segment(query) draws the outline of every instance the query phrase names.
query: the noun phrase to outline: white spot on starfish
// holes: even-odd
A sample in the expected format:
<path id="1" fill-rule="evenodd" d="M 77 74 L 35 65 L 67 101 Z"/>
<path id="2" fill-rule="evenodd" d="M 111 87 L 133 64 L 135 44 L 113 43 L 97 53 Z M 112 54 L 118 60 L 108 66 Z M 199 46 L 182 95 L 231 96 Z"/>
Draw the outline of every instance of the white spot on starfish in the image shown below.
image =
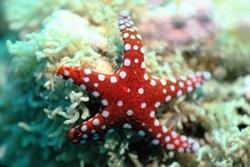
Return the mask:
<path id="1" fill-rule="evenodd" d="M 161 103 L 159 101 L 155 103 L 155 107 L 158 108 L 159 107 Z"/>
<path id="2" fill-rule="evenodd" d="M 176 83 L 177 82 L 176 78 L 172 77 L 171 76 L 169 80 L 173 83 Z"/>
<path id="3" fill-rule="evenodd" d="M 130 59 L 126 58 L 124 61 L 124 66 L 129 66 L 131 63 Z"/>
<path id="4" fill-rule="evenodd" d="M 168 92 L 166 91 L 168 90 L 164 89 L 162 90 L 163 94 L 166 94 Z"/>
<path id="5" fill-rule="evenodd" d="M 124 40 L 125 39 L 130 35 L 128 33 L 124 33 L 123 36 Z"/>
<path id="6" fill-rule="evenodd" d="M 184 135 L 182 135 L 180 139 L 181 139 L 182 143 L 183 142 L 187 141 L 187 137 Z"/>
<path id="7" fill-rule="evenodd" d="M 159 132 L 156 136 L 157 138 L 161 138 L 162 134 L 160 133 Z"/>
<path id="8" fill-rule="evenodd" d="M 146 108 L 147 105 L 146 102 L 142 102 L 144 103 L 141 103 L 141 107 L 142 109 Z"/>
<path id="9" fill-rule="evenodd" d="M 130 37 L 133 41 L 135 39 L 135 35 L 131 35 Z"/>
<path id="10" fill-rule="evenodd" d="M 98 83 L 94 83 L 94 87 L 98 87 Z"/>
<path id="11" fill-rule="evenodd" d="M 82 84 L 81 83 L 80 87 L 82 90 L 86 90 L 86 86 Z"/>
<path id="12" fill-rule="evenodd" d="M 128 129 L 132 129 L 132 125 L 127 123 L 126 122 L 123 126 L 123 128 Z"/>
<path id="13" fill-rule="evenodd" d="M 94 126 L 98 126 L 100 123 L 99 119 L 97 118 L 95 118 L 92 123 L 93 123 Z"/>
<path id="14" fill-rule="evenodd" d="M 177 97 L 181 96 L 183 92 L 181 91 L 183 90 L 178 90 L 177 95 Z"/>
<path id="15" fill-rule="evenodd" d="M 187 91 L 190 92 L 194 89 L 193 88 L 192 86 L 188 86 Z"/>
<path id="16" fill-rule="evenodd" d="M 180 142 L 177 138 L 174 142 L 175 145 L 179 145 L 180 143 Z"/>
<path id="17" fill-rule="evenodd" d="M 98 77 L 99 81 L 104 81 L 105 79 L 105 75 L 101 74 L 99 74 Z"/>
<path id="18" fill-rule="evenodd" d="M 121 11 L 120 15 L 125 17 L 129 16 L 129 12 L 126 10 L 122 10 L 124 11 Z"/>
<path id="19" fill-rule="evenodd" d="M 142 54 L 146 53 L 145 52 L 145 51 L 144 47 L 140 47 L 142 48 L 140 49 Z"/>
<path id="20" fill-rule="evenodd" d="M 100 95 L 97 91 L 93 91 L 92 94 L 94 97 L 98 97 Z"/>
<path id="21" fill-rule="evenodd" d="M 167 149 L 172 150 L 176 147 L 172 144 L 167 144 Z"/>
<path id="22" fill-rule="evenodd" d="M 124 22 L 124 19 L 121 19 L 117 22 L 120 24 L 124 24 L 125 20 Z"/>
<path id="23" fill-rule="evenodd" d="M 181 88 L 184 87 L 184 83 L 180 81 L 179 84 L 179 85 Z"/>
<path id="24" fill-rule="evenodd" d="M 126 28 L 126 26 L 125 25 L 121 25 L 119 28 L 122 30 Z"/>
<path id="25" fill-rule="evenodd" d="M 172 138 L 176 138 L 177 137 L 177 133 L 174 131 L 173 130 L 171 134 Z"/>
<path id="26" fill-rule="evenodd" d="M 89 82 L 90 79 L 88 77 L 84 77 L 83 80 L 85 82 Z"/>
<path id="27" fill-rule="evenodd" d="M 152 86 L 156 86 L 156 81 L 152 79 L 151 78 L 150 85 Z"/>
<path id="28" fill-rule="evenodd" d="M 127 115 L 130 116 L 134 115 L 133 114 L 133 109 L 132 111 L 131 109 L 127 111 Z"/>
<path id="29" fill-rule="evenodd" d="M 102 116 L 105 118 L 107 118 L 109 116 L 109 112 L 105 110 L 102 112 Z"/>
<path id="30" fill-rule="evenodd" d="M 166 102 L 170 101 L 172 97 L 169 95 L 167 96 L 166 96 L 165 100 Z"/>
<path id="31" fill-rule="evenodd" d="M 108 105 L 108 101 L 106 99 L 102 99 L 104 100 L 101 100 L 101 102 L 103 106 L 107 106 Z"/>
<path id="32" fill-rule="evenodd" d="M 175 86 L 173 85 L 171 85 L 170 88 L 173 93 L 175 90 Z"/>
<path id="33" fill-rule="evenodd" d="M 205 80 L 207 80 L 211 79 L 211 73 L 207 72 L 203 72 L 203 77 L 204 75 Z"/>
<path id="34" fill-rule="evenodd" d="M 117 106 L 121 107 L 122 105 L 123 107 L 123 102 L 124 101 L 120 100 L 117 102 Z"/>
<path id="35" fill-rule="evenodd" d="M 85 125 L 84 124 L 81 128 L 81 131 L 84 132 L 87 130 L 87 126 Z"/>
<path id="36" fill-rule="evenodd" d="M 119 74 L 122 79 L 124 79 L 126 76 L 126 72 L 125 71 L 121 71 Z"/>
<path id="37" fill-rule="evenodd" d="M 155 111 L 150 111 L 150 117 L 153 118 L 155 117 Z"/>
<path id="38" fill-rule="evenodd" d="M 198 143 L 194 143 L 192 147 L 192 150 L 195 152 L 199 150 L 200 146 Z"/>
<path id="39" fill-rule="evenodd" d="M 184 150 L 181 146 L 177 151 L 180 153 L 184 153 Z"/>
<path id="40" fill-rule="evenodd" d="M 89 69 L 84 69 L 84 73 L 87 75 L 91 74 L 93 72 Z"/>
<path id="41" fill-rule="evenodd" d="M 157 145 L 160 143 L 158 139 L 153 139 L 152 142 L 152 144 Z"/>
<path id="42" fill-rule="evenodd" d="M 115 76 L 111 76 L 110 79 L 111 83 L 116 83 L 117 82 L 117 78 Z"/>
<path id="43" fill-rule="evenodd" d="M 133 48 L 134 50 L 138 50 L 139 49 L 138 45 L 134 45 Z"/>
<path id="44" fill-rule="evenodd" d="M 145 78 L 143 79 L 147 81 L 149 79 L 148 74 L 145 73 L 143 77 Z"/>
<path id="45" fill-rule="evenodd" d="M 143 88 L 139 88 L 138 91 L 139 94 L 143 94 L 144 93 L 144 89 Z"/>
<path id="46" fill-rule="evenodd" d="M 164 126 L 162 128 L 163 133 L 166 133 L 168 130 L 168 128 Z"/>
<path id="47" fill-rule="evenodd" d="M 145 136 L 145 132 L 143 130 L 139 130 L 138 133 L 140 136 Z"/>
<path id="48" fill-rule="evenodd" d="M 154 123 L 155 127 L 158 127 L 160 124 L 159 120 L 155 119 Z"/>
<path id="49" fill-rule="evenodd" d="M 138 34 L 136 35 L 138 39 L 142 40 L 142 38 L 140 34 Z"/>
<path id="50" fill-rule="evenodd" d="M 167 83 L 166 80 L 163 79 L 161 80 L 160 81 L 162 85 L 162 86 L 166 86 Z"/>
<path id="51" fill-rule="evenodd" d="M 144 69 L 145 69 L 145 62 L 142 62 L 141 64 L 141 68 Z"/>
<path id="52" fill-rule="evenodd" d="M 170 142 L 171 138 L 168 136 L 165 137 L 165 142 L 168 142 L 166 143 Z"/>
<path id="53" fill-rule="evenodd" d="M 127 45 L 126 43 L 124 47 L 125 51 L 127 51 L 131 49 L 131 45 L 127 43 Z"/>
<path id="54" fill-rule="evenodd" d="M 87 139 L 88 137 L 88 135 L 87 134 L 83 134 L 82 137 L 82 138 Z"/>
<path id="55" fill-rule="evenodd" d="M 64 73 L 65 76 L 69 76 L 70 74 L 71 73 L 67 70 L 65 70 Z"/>

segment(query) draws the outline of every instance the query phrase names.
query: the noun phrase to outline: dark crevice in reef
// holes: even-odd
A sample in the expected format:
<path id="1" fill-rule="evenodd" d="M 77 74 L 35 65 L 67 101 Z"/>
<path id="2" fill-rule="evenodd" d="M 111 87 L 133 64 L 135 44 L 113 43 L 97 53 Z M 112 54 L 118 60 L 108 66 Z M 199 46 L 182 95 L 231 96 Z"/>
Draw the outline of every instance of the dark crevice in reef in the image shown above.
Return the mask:
<path id="1" fill-rule="evenodd" d="M 239 108 L 236 108 L 237 113 L 240 115 L 250 115 L 246 112 L 248 111 L 245 111 L 245 109 L 241 107 L 237 107 Z"/>
<path id="2" fill-rule="evenodd" d="M 204 138 L 204 137 L 206 130 L 202 125 L 197 123 L 191 122 L 186 122 L 188 123 L 184 123 L 183 126 L 183 132 L 185 135 L 197 138 Z"/>
<path id="3" fill-rule="evenodd" d="M 172 23 L 176 29 L 180 29 L 185 27 L 185 23 L 183 19 L 182 21 L 182 19 L 177 17 L 178 18 L 173 19 Z"/>
<path id="4" fill-rule="evenodd" d="M 243 123 L 242 123 L 238 125 L 238 128 L 240 131 L 246 128 L 247 126 L 248 128 L 248 125 Z"/>
<path id="5" fill-rule="evenodd" d="M 129 150 L 138 156 L 138 160 L 145 166 L 156 166 L 152 164 L 154 164 L 156 159 L 152 157 L 158 157 L 157 161 L 158 160 L 161 164 L 162 163 L 170 165 L 171 164 L 173 159 L 170 161 L 167 160 L 165 156 L 165 152 L 167 151 L 160 146 L 158 146 L 152 145 L 150 141 L 149 140 L 145 140 L 145 138 L 144 138 L 136 136 L 132 137 L 129 143 Z M 134 167 L 134 164 L 129 157 L 128 160 L 130 163 L 129 167 L 132 163 Z"/>
<path id="6" fill-rule="evenodd" d="M 97 99 L 91 96 L 89 96 L 90 98 L 88 102 L 87 101 L 86 105 L 89 110 L 92 117 L 94 115 L 101 111 L 101 103 L 100 99 Z"/>
<path id="7" fill-rule="evenodd" d="M 131 142 L 129 144 L 129 150 L 130 150 L 138 155 L 139 162 L 140 161 L 146 163 L 148 163 L 149 159 L 149 155 L 151 155 L 152 151 L 152 150 L 149 145 L 151 144 L 146 140 L 140 137 L 135 136 L 131 138 L 134 138 L 130 140 Z"/>

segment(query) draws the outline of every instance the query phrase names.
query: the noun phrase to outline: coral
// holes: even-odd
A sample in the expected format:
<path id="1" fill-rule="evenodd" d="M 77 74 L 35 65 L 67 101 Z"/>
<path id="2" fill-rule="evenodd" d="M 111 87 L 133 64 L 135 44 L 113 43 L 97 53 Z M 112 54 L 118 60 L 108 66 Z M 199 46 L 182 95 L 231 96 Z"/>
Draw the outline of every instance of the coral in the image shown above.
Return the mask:
<path id="1" fill-rule="evenodd" d="M 89 101 L 85 94 L 79 92 L 79 89 L 74 88 L 70 85 L 66 85 L 67 89 L 63 92 L 59 90 L 65 85 L 59 81 L 55 87 L 53 76 L 48 72 L 54 71 L 56 64 L 60 64 L 60 57 L 65 57 L 64 61 L 68 62 L 72 60 L 84 64 L 95 61 L 92 65 L 98 67 L 101 61 L 100 54 L 93 49 L 101 49 L 105 40 L 97 30 L 90 30 L 86 22 L 82 18 L 67 11 L 63 10 L 52 14 L 53 20 L 49 18 L 44 23 L 44 27 L 42 31 L 35 33 L 29 34 L 24 41 L 20 41 L 15 43 L 7 42 L 10 53 L 15 55 L 11 65 L 11 74 L 7 81 L 8 82 L 15 80 L 15 82 L 4 86 L 2 93 L 3 99 L 1 102 L 0 109 L 5 111 L 3 117 L 1 113 L 1 125 L 10 124 L 10 129 L 3 128 L 1 132 L 3 136 L 10 136 L 11 140 L 6 141 L 1 137 L 1 147 L 2 153 L 1 160 L 6 163 L 12 166 L 31 166 L 35 163 L 39 166 L 46 164 L 49 166 L 61 166 L 62 160 L 66 164 L 74 163 L 77 167 L 80 164 L 97 164 L 106 157 L 103 155 L 99 160 L 91 161 L 90 154 L 86 156 L 79 152 L 78 156 L 75 154 L 68 158 L 62 149 L 68 150 L 73 145 L 67 144 L 67 138 L 65 134 L 68 130 L 69 125 L 75 122 L 79 118 L 85 119 L 89 113 L 87 106 L 81 102 Z M 88 34 L 92 34 L 96 41 L 100 41 L 100 45 L 92 47 L 90 43 L 91 39 L 84 40 L 79 38 L 79 33 L 85 37 Z M 42 149 L 45 150 L 39 159 L 41 163 L 37 163 L 35 158 L 31 158 L 35 151 Z M 78 34 L 67 29 L 69 23 L 74 24 Z M 19 116 L 29 110 L 30 116 Z M 56 29 L 55 24 L 60 24 L 62 30 Z M 88 149 L 99 152 L 97 148 L 88 148 L 88 146 L 84 149 Z M 56 155 L 56 160 L 49 158 L 51 155 Z M 18 100 L 11 100 L 14 96 L 19 97 Z M 15 149 L 24 150 L 16 154 Z M 7 115 L 13 111 L 12 118 Z M 82 60 L 78 60 L 81 59 L 80 55 L 86 57 Z M 75 60 L 69 59 L 75 56 Z M 17 160 L 11 163 L 11 159 Z M 28 155 L 23 158 L 22 154 Z M 26 135 L 27 138 L 22 138 Z M 62 100 L 59 101 L 60 96 Z M 21 106 L 16 108 L 15 106 Z"/>
<path id="2" fill-rule="evenodd" d="M 38 29 L 41 25 L 44 19 L 50 15 L 54 11 L 61 9 L 67 9 L 82 16 L 88 17 L 88 20 L 98 25 L 103 24 L 107 21 L 111 22 L 111 19 L 117 16 L 117 12 L 124 8 L 128 8 L 134 10 L 139 6 L 143 7 L 145 3 L 145 0 L 139 0 L 135 1 L 131 0 L 127 1 L 121 0 L 108 1 L 102 0 L 92 0 L 91 2 L 87 0 L 74 0 L 70 1 L 66 0 L 45 0 L 43 1 L 35 0 L 31 2 L 20 0 L 11 0 L 3 2 L 4 10 L 10 29 L 15 30 L 21 30 L 22 34 L 26 34 L 27 32 L 31 32 Z"/>
<path id="3" fill-rule="evenodd" d="M 203 163 L 203 165 L 209 166 L 226 166 L 224 167 L 233 166 L 242 166 L 239 164 L 244 164 L 244 166 L 249 166 L 250 164 L 249 158 L 250 158 L 249 144 L 250 140 L 250 129 L 249 127 L 241 130 L 237 128 L 234 127 L 227 129 L 217 129 L 212 131 L 211 142 L 211 143 L 214 147 L 209 146 L 205 147 L 200 150 L 200 155 L 197 159 Z"/>
<path id="4" fill-rule="evenodd" d="M 172 45 L 177 46 L 184 46 L 189 45 L 195 42 L 209 43 L 209 41 L 213 41 L 215 37 L 216 32 L 218 28 L 213 18 L 212 13 L 212 9 L 211 5 L 209 5 L 208 1 L 204 1 L 199 3 L 194 6 L 191 6 L 190 3 L 191 0 L 181 3 L 179 11 L 177 14 L 172 12 L 173 8 L 176 8 L 173 3 L 169 5 L 165 8 L 157 8 L 148 13 L 148 16 L 143 18 L 141 23 L 139 27 L 147 40 L 151 40 L 164 41 L 170 45 L 169 47 L 170 49 Z"/>

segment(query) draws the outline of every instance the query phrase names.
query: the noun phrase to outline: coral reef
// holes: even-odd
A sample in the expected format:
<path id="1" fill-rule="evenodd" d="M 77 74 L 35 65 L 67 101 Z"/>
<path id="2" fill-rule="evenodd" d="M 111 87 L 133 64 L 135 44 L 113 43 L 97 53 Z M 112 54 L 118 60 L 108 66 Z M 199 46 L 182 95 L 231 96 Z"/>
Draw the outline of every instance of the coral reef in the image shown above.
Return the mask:
<path id="1" fill-rule="evenodd" d="M 201 5 L 197 4 L 197 9 L 191 12 L 189 11 L 187 6 L 189 2 L 183 2 L 183 7 L 179 10 L 178 14 L 170 12 L 169 10 L 165 10 L 165 8 L 158 8 L 150 12 L 148 12 L 148 16 L 144 17 L 139 27 L 147 40 L 152 40 L 163 41 L 167 43 L 173 47 L 172 45 L 177 46 L 184 45 L 184 46 L 192 43 L 195 41 L 204 42 L 208 42 L 214 39 L 216 32 L 218 28 L 213 18 L 211 6 L 206 3 Z"/>
<path id="2" fill-rule="evenodd" d="M 55 0 L 33 1 L 9 0 L 0 2 L 0 20 L 5 25 L 0 27 L 0 128 L 0 165 L 17 167 L 40 166 L 156 166 L 187 167 L 200 166 L 235 167 L 250 166 L 250 124 L 250 88 L 249 73 L 250 69 L 249 48 L 249 6 L 247 0 L 242 0 L 241 3 L 231 0 L 224 2 L 219 0 L 207 1 L 188 0 L 184 1 L 167 1 L 163 0 L 148 2 L 144 0 L 135 1 L 131 0 L 95 0 L 91 1 L 83 0 Z M 168 155 L 166 149 L 153 145 L 143 137 L 138 136 L 132 131 L 117 128 L 113 134 L 105 134 L 104 140 L 91 141 L 87 144 L 74 146 L 66 135 L 74 125 L 90 118 L 100 111 L 101 102 L 70 82 L 65 82 L 54 75 L 59 66 L 81 66 L 105 73 L 114 73 L 122 63 L 123 44 L 119 34 L 116 18 L 122 9 L 128 9 L 139 26 L 146 31 L 141 36 L 147 36 L 147 32 L 152 31 L 148 27 L 155 25 L 164 27 L 173 26 L 171 18 L 179 18 L 186 23 L 197 23 L 194 31 L 191 26 L 183 31 L 178 31 L 181 35 L 171 39 L 154 31 L 151 36 L 143 41 L 146 49 L 145 58 L 148 73 L 159 78 L 168 78 L 191 74 L 195 70 L 208 70 L 213 74 L 213 79 L 193 93 L 176 99 L 167 104 L 164 104 L 157 109 L 156 116 L 164 125 L 182 134 L 198 139 L 202 145 L 197 154 L 177 154 L 174 158 Z M 204 13 L 209 19 L 208 27 L 198 21 Z M 188 42 L 181 42 L 177 37 L 188 37 Z M 167 19 L 158 20 L 162 10 Z M 151 25 L 146 21 L 153 19 L 156 24 Z M 177 30 L 171 29 L 170 35 L 174 35 Z"/>

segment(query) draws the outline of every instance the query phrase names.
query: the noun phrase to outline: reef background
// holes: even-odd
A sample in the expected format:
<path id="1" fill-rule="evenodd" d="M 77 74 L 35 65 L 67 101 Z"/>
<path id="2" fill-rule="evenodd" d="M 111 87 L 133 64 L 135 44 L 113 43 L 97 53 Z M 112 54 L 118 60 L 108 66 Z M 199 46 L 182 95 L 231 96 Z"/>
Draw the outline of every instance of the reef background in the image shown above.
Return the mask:
<path id="1" fill-rule="evenodd" d="M 2 0 L 0 4 L 0 148 L 0 166 L 15 167 L 44 166 L 48 167 L 71 166 L 98 166 L 175 167 L 246 167 L 250 166 L 250 11 L 249 0 L 242 0 L 238 1 L 208 0 L 201 1 L 197 0 L 148 0 L 90 0 L 42 0 L 27 1 L 21 0 Z M 67 139 L 67 133 L 74 124 L 95 114 L 99 109 L 99 102 L 75 86 L 56 77 L 55 72 L 56 68 L 63 64 L 80 65 L 104 71 L 108 73 L 115 71 L 120 64 L 122 56 L 122 41 L 118 31 L 117 20 L 119 14 L 122 9 L 129 10 L 143 38 L 143 42 L 147 51 L 145 58 L 148 71 L 153 75 L 161 78 L 189 74 L 197 70 L 207 70 L 212 73 L 213 79 L 190 95 L 179 98 L 161 107 L 157 113 L 158 118 L 168 126 L 179 132 L 200 140 L 204 145 L 197 154 L 183 155 L 178 154 L 172 159 L 164 148 L 153 146 L 146 140 L 135 135 L 133 131 L 126 131 L 118 129 L 112 134 L 107 134 L 104 140 L 90 142 L 86 145 L 74 145 Z"/>

